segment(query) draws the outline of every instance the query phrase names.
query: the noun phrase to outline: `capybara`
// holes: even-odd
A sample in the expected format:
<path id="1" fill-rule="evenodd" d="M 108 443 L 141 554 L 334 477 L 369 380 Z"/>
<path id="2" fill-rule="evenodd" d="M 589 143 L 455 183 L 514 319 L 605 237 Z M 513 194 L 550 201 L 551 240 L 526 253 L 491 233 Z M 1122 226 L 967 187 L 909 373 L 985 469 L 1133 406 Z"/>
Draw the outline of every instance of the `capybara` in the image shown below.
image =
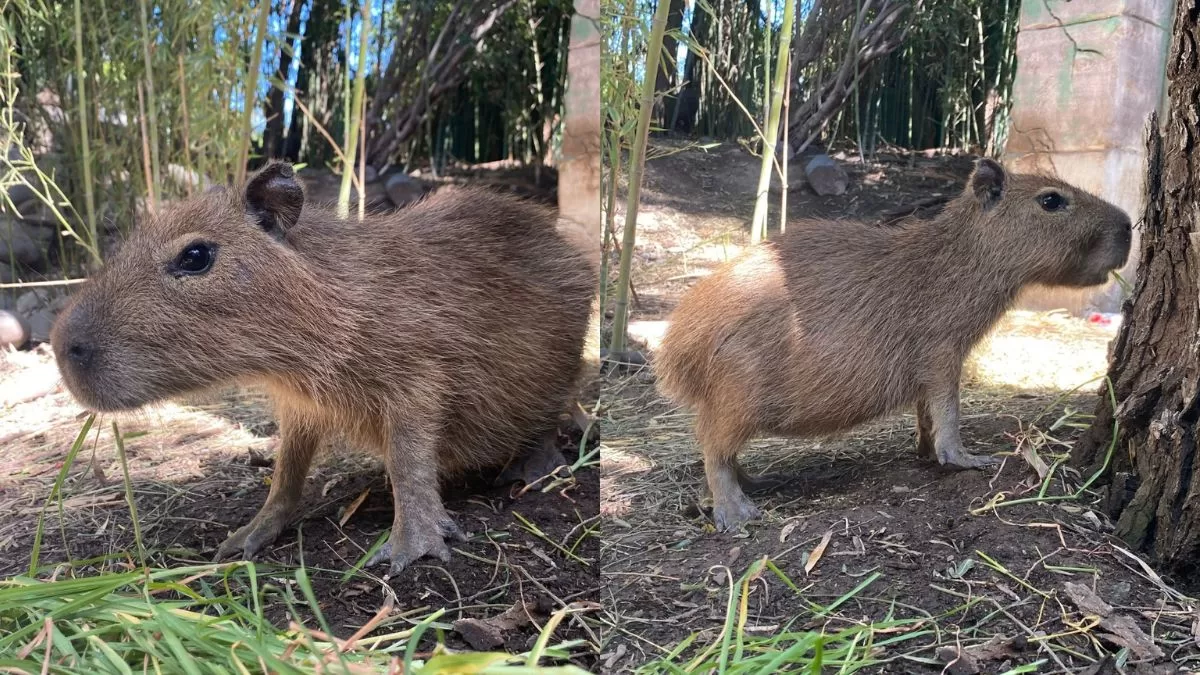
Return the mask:
<path id="1" fill-rule="evenodd" d="M 281 438 L 268 498 L 257 515 L 222 544 L 216 557 L 254 556 L 296 518 L 313 452 L 333 433 L 381 456 L 393 489 L 394 524 L 388 543 L 369 563 L 390 562 L 392 575 L 425 554 L 448 560 L 448 540 L 464 536 L 441 502 L 438 480 L 456 472 L 529 460 L 542 467 L 561 413 L 567 411 L 582 361 L 581 352 L 596 284 L 595 264 L 557 230 L 553 210 L 477 188 L 447 188 L 394 213 L 341 221 L 330 211 L 308 203 L 290 164 L 273 161 L 238 188 L 220 187 L 172 206 L 138 226 L 101 272 L 81 287 L 54 326 L 52 343 L 65 384 L 83 405 L 98 411 L 128 410 L 187 393 L 235 383 L 265 386 L 276 408 Z"/>
<path id="2" fill-rule="evenodd" d="M 1028 284 L 1088 286 L 1102 283 L 1126 261 L 1131 245 L 1131 222 L 1123 210 L 1054 178 L 1008 173 L 992 159 L 977 160 L 966 189 L 935 218 L 890 227 L 843 221 L 790 222 L 786 232 L 748 250 L 693 286 L 678 303 L 653 364 L 661 392 L 696 411 L 695 433 L 702 452 L 718 530 L 735 529 L 760 514 L 744 491 L 779 483 L 779 479 L 746 475 L 737 461 L 738 451 L 754 436 L 820 436 L 838 432 L 909 405 L 916 405 L 918 453 L 943 465 L 966 468 L 987 466 L 996 460 L 964 451 L 959 432 L 959 381 L 964 360 Z"/>

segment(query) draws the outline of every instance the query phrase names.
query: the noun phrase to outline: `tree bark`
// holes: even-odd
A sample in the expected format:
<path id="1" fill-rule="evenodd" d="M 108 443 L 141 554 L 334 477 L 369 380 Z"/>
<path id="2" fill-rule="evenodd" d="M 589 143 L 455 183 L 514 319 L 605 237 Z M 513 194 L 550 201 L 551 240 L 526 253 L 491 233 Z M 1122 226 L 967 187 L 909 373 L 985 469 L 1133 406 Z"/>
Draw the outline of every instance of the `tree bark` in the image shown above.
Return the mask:
<path id="1" fill-rule="evenodd" d="M 656 91 L 658 95 L 655 104 L 655 123 L 664 130 L 671 131 L 669 124 L 673 117 L 676 108 L 678 92 L 672 91 L 677 83 L 677 59 L 678 41 L 676 36 L 681 29 L 684 10 L 684 0 L 668 0 L 670 4 L 666 30 L 663 40 L 663 51 L 656 79 Z"/>
<path id="2" fill-rule="evenodd" d="M 1198 138 L 1195 103 L 1200 97 L 1200 28 L 1197 23 L 1198 2 L 1180 1 L 1168 69 L 1168 107 L 1165 125 L 1152 116 L 1148 136 L 1147 200 L 1143 218 L 1142 246 L 1134 292 L 1124 305 L 1124 323 L 1113 345 L 1109 374 L 1115 409 L 1105 385 L 1093 424 L 1076 446 L 1074 460 L 1087 477 L 1105 468 L 1106 508 L 1117 521 L 1116 533 L 1134 549 L 1148 554 L 1164 569 L 1195 581 L 1200 561 L 1200 472 L 1197 466 L 1197 420 L 1200 415 L 1200 229 L 1200 166 L 1193 157 Z"/>
<path id="3" fill-rule="evenodd" d="M 575 15 L 570 19 L 571 28 L 566 66 L 568 78 L 563 103 L 564 121 L 559 165 L 558 196 L 559 211 L 565 226 L 574 229 L 572 235 L 599 268 L 601 252 L 600 194 L 601 172 L 600 161 L 601 107 L 600 76 L 601 56 L 600 11 L 599 0 L 574 0 Z M 579 396 L 583 401 L 590 400 L 593 381 L 599 372 L 600 309 L 597 297 L 592 309 L 584 357 L 588 377 Z"/>

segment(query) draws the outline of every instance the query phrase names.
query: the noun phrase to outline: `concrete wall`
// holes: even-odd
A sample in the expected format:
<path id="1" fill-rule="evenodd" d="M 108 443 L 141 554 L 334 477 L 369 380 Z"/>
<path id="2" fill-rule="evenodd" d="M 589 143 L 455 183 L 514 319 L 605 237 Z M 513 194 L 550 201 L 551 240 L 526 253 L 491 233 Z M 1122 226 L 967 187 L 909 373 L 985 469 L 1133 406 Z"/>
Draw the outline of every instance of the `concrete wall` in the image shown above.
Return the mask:
<path id="1" fill-rule="evenodd" d="M 1165 89 L 1165 67 L 1176 0 L 1023 0 L 1017 44 L 1017 63 L 1009 136 L 1003 160 L 1012 171 L 1048 172 L 1103 197 L 1127 211 L 1135 223 L 1141 218 L 1145 163 L 1144 136 L 1147 117 L 1152 110 L 1161 110 Z M 1025 308 L 1115 311 L 1120 309 L 1121 289 L 1115 284 L 1105 288 L 1081 290 L 1035 289 L 1025 294 L 1019 303 Z M 1135 227 L 1135 249 L 1122 276 L 1132 281 L 1137 253 L 1137 233 Z"/>

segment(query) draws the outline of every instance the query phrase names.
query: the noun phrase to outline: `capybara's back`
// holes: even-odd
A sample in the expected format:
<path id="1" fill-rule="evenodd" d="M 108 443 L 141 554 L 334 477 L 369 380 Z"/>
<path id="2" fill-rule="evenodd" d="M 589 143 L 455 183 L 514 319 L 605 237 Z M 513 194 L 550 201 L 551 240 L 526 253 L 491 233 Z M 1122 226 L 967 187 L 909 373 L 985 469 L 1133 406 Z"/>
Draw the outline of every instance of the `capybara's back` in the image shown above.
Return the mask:
<path id="1" fill-rule="evenodd" d="M 698 282 L 679 302 L 653 363 L 661 392 L 696 411 L 696 436 L 704 451 L 719 527 L 736 525 L 757 513 L 731 481 L 751 482 L 736 463 L 736 452 L 754 435 L 810 436 L 840 431 L 915 402 L 925 432 L 920 449 L 945 464 L 977 466 L 984 461 L 963 452 L 957 434 L 958 382 L 963 360 L 1027 284 L 1085 286 L 1101 283 L 1125 262 L 1131 239 L 1129 217 L 1112 205 L 1054 178 L 1007 174 L 997 163 L 982 159 L 963 194 L 949 204 L 937 218 L 890 227 L 847 221 L 802 221 L 789 224 L 787 232 L 749 250 Z"/>
<path id="2" fill-rule="evenodd" d="M 341 277 L 346 309 L 363 318 L 354 339 L 372 353 L 361 362 L 375 372 L 354 374 L 355 386 L 382 407 L 411 384 L 414 364 L 449 391 L 443 411 L 444 453 L 438 458 L 450 469 L 506 463 L 521 444 L 533 441 L 564 412 L 580 368 L 582 347 L 596 282 L 592 263 L 557 230 L 554 213 L 538 205 L 477 188 L 443 188 L 415 205 L 364 223 L 336 223 L 324 219 L 302 220 L 290 238 L 316 265 Z M 340 405 L 361 405 L 353 392 Z M 371 384 L 356 382 L 366 376 Z"/>

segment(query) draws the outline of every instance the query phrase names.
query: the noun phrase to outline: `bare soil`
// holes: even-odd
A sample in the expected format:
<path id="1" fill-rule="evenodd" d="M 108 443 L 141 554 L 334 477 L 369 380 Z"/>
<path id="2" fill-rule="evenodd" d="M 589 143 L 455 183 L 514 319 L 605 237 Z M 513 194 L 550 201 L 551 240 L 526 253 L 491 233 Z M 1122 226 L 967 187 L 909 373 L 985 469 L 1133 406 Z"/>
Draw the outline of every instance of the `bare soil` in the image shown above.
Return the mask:
<path id="1" fill-rule="evenodd" d="M 1059 496 L 1073 494 L 1087 478 L 1061 464 L 1101 393 L 1108 343 L 1117 329 L 1060 313 L 1012 312 L 970 359 L 963 397 L 963 440 L 973 452 L 1006 453 L 999 469 L 954 473 L 916 458 L 913 416 L 906 411 L 831 439 L 756 439 L 741 456 L 750 472 L 779 471 L 795 477 L 784 489 L 753 497 L 766 516 L 739 534 L 715 534 L 706 510 L 702 461 L 691 432 L 691 415 L 658 396 L 651 368 L 607 372 L 603 393 L 605 448 L 601 464 L 602 563 L 607 631 L 600 661 L 604 672 L 632 672 L 695 635 L 679 664 L 722 638 L 732 585 L 756 560 L 767 557 L 798 587 L 792 590 L 773 573 L 763 573 L 748 587 L 746 636 L 768 636 L 784 629 L 835 630 L 899 617 L 920 621 L 876 638 L 912 637 L 872 651 L 877 663 L 865 672 L 997 673 L 1041 661 L 1036 672 L 1176 672 L 1200 664 L 1194 625 L 1197 603 L 1120 545 L 1093 492 L 1039 503 L 1005 504 L 1040 494 Z M 660 138 L 657 159 L 648 163 L 633 276 L 637 299 L 629 333 L 651 361 L 671 307 L 694 280 L 745 245 L 758 160 L 736 146 L 705 150 Z M 789 194 L 789 216 L 886 220 L 909 205 L 927 204 L 934 191 L 951 196 L 960 190 L 970 169 L 970 157 L 885 155 L 867 164 L 846 161 L 852 188 L 841 197 L 818 197 L 801 184 Z M 828 604 L 875 575 L 881 575 L 825 618 L 816 618 L 812 603 Z M 1080 596 L 1082 586 L 1104 602 Z"/>

